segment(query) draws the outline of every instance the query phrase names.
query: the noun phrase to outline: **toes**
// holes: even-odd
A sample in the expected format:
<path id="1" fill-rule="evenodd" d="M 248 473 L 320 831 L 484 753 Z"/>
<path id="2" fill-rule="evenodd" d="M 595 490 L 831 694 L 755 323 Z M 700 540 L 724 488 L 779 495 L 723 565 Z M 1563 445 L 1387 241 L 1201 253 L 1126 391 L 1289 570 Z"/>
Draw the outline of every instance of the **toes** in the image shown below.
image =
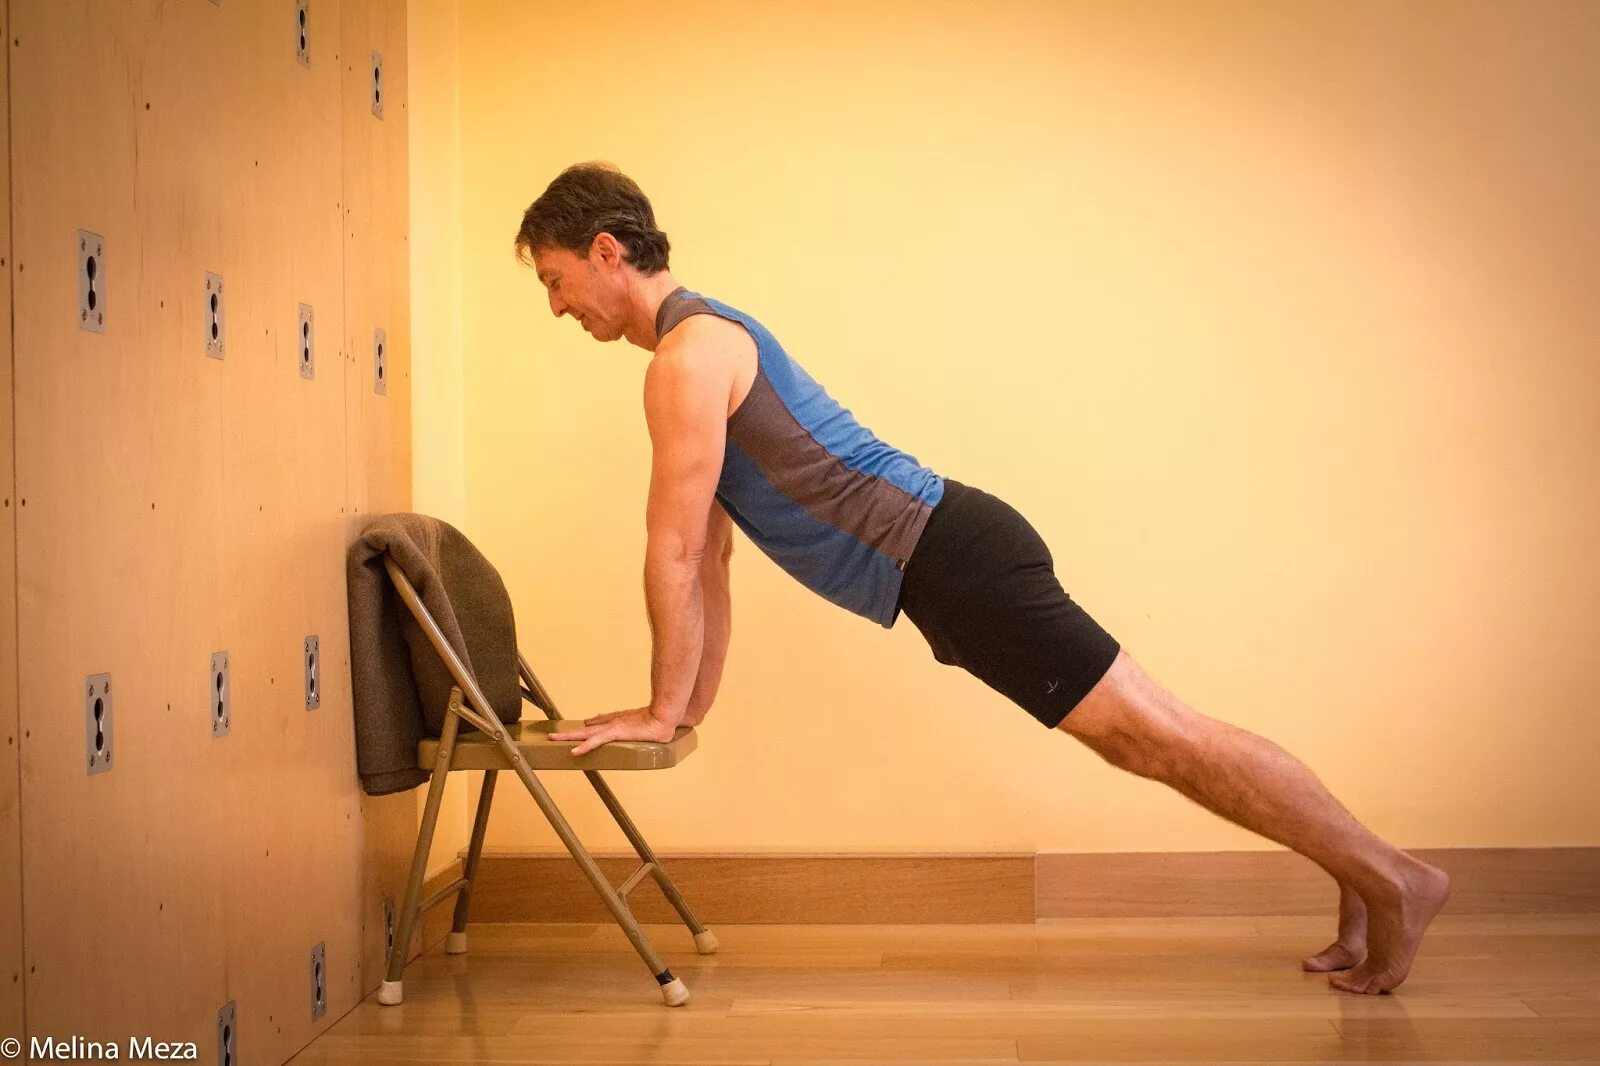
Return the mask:
<path id="1" fill-rule="evenodd" d="M 1329 976 L 1329 984 L 1341 990 L 1358 994 L 1362 994 L 1366 992 L 1369 979 L 1367 975 L 1357 972 L 1349 973 L 1334 973 Z"/>
<path id="2" fill-rule="evenodd" d="M 1313 972 L 1322 972 L 1348 969 L 1362 960 L 1362 954 L 1340 943 L 1336 943 L 1319 953 L 1304 959 L 1302 965 L 1305 970 Z"/>
<path id="3" fill-rule="evenodd" d="M 1394 980 L 1387 974 L 1380 972 L 1363 972 L 1357 970 L 1346 973 L 1333 973 L 1329 975 L 1329 982 L 1333 987 L 1353 993 L 1374 995 L 1385 994 L 1399 982 Z"/>
<path id="4" fill-rule="evenodd" d="M 1305 958 L 1302 963 L 1303 969 L 1309 972 L 1319 972 L 1336 971 L 1347 968 L 1348 964 L 1328 953 Z"/>

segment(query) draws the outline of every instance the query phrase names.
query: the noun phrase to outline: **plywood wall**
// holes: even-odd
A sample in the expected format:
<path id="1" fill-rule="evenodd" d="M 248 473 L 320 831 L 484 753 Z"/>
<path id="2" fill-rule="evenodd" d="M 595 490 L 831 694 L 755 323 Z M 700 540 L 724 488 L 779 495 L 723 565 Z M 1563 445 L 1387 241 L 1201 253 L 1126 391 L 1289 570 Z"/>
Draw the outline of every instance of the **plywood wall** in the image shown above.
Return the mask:
<path id="1" fill-rule="evenodd" d="M 5 739 L 0 749 L 0 1034 L 20 1034 L 23 1028 L 22 947 L 19 801 L 18 720 L 16 658 L 14 452 L 13 447 L 11 289 L 12 258 L 9 209 L 0 214 L 0 500 L 0 655 L 0 735 Z M 0 145 L 9 144 L 8 61 L 10 51 L 6 7 L 0 4 Z M 0 203 L 10 205 L 9 152 L 0 152 Z"/>
<path id="2" fill-rule="evenodd" d="M 369 513 L 410 509 L 404 6 L 399 0 L 310 0 L 307 67 L 295 58 L 295 0 L 11 1 L 11 147 L 15 269 L 15 484 L 23 950 L 28 1034 L 124 1041 L 131 1033 L 197 1042 L 203 1059 L 215 1055 L 218 1008 L 236 1003 L 239 1055 L 247 1061 L 282 1062 L 377 986 L 384 952 L 383 896 L 399 897 L 415 823 L 413 797 L 365 798 L 354 769 L 343 551 Z M 86 680 L 111 674 L 112 770 L 87 773 Z M 79 328 L 78 231 L 102 237 L 103 333 Z M 206 357 L 206 272 L 222 275 L 225 358 Z M 229 653 L 231 709 L 228 735 L 214 738 L 211 655 Z M 327 1011 L 314 1021 L 310 1001 L 312 947 L 325 944 Z M 320 639 L 319 708 L 306 709 L 304 646 L 308 635 Z M 314 377 L 301 376 L 298 304 L 314 307 Z M 374 392 L 372 334 L 387 331 L 387 395 Z M 371 114 L 369 58 L 383 54 L 384 117 Z"/>
<path id="3" fill-rule="evenodd" d="M 411 509 L 411 369 L 409 299 L 408 102 L 405 0 L 346 0 L 342 7 L 343 71 L 343 229 L 347 425 L 346 494 L 353 510 L 346 520 L 347 544 L 371 515 Z M 360 796 L 363 808 L 362 950 L 361 988 L 370 993 L 383 980 L 385 964 L 385 898 L 397 915 L 417 834 L 419 790 L 382 797 Z M 374 48 L 382 55 L 383 120 L 372 117 L 369 61 Z M 385 394 L 375 391 L 374 330 L 383 329 L 386 343 Z M 420 933 L 408 953 L 420 951 Z"/>

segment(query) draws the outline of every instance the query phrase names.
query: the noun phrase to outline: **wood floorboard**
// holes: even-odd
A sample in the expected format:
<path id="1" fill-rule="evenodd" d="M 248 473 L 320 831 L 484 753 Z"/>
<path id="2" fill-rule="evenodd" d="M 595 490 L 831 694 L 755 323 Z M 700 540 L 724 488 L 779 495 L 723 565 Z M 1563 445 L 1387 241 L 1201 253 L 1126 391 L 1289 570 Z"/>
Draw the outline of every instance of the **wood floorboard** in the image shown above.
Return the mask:
<path id="1" fill-rule="evenodd" d="M 1304 972 L 1299 960 L 1332 940 L 1332 915 L 1049 919 L 1027 924 L 719 925 L 719 953 L 700 957 L 681 925 L 643 926 L 667 964 L 693 990 L 690 1004 L 665 1008 L 652 978 L 618 927 L 603 922 L 563 925 L 473 924 L 466 955 L 448 956 L 436 948 L 406 968 L 404 1004 L 384 1008 L 371 996 L 293 1059 L 295 1064 L 418 1063 L 687 1063 L 797 1065 L 826 1063 L 1255 1063 L 1600 1063 L 1600 916 L 1590 914 L 1442 915 L 1425 942 L 1409 981 L 1391 996 L 1354 996 L 1329 987 L 1326 975 Z"/>

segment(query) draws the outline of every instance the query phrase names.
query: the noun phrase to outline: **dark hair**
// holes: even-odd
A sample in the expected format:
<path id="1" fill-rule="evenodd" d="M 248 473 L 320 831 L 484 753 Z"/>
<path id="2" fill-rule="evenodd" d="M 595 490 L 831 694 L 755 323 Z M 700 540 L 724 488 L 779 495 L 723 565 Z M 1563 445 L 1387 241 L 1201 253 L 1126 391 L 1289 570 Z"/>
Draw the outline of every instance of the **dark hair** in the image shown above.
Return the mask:
<path id="1" fill-rule="evenodd" d="M 624 259 L 642 274 L 651 275 L 667 268 L 670 245 L 665 233 L 657 229 L 651 204 L 637 184 L 609 162 L 593 161 L 571 165 L 560 173 L 525 212 L 514 245 L 519 261 L 531 264 L 533 251 L 553 245 L 586 257 L 595 238 L 602 232 L 611 233 L 624 247 Z"/>

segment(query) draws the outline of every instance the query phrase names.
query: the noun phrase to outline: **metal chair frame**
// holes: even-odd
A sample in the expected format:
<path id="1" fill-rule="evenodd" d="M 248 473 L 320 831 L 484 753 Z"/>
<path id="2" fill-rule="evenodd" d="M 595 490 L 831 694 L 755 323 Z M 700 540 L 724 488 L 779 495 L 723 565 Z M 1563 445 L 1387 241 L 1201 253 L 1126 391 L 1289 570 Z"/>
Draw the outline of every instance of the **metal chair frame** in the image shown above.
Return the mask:
<path id="1" fill-rule="evenodd" d="M 643 863 L 620 887 L 613 887 L 566 820 L 497 715 L 392 556 L 385 553 L 384 565 L 400 596 L 448 668 L 454 682 L 434 762 L 395 943 L 379 993 L 380 1003 L 393 1006 L 403 1001 L 402 978 L 411 937 L 424 911 L 456 892 L 455 912 L 445 950 L 452 954 L 465 953 L 468 913 L 498 771 L 486 768 L 463 874 L 425 900 L 419 900 L 446 780 L 454 766 L 460 722 L 466 721 L 489 737 L 519 777 L 656 980 L 667 1006 L 680 1006 L 691 998 L 683 980 L 673 977 L 628 907 L 627 896 L 649 873 L 694 936 L 697 953 L 704 955 L 717 951 L 717 938 L 696 919 L 661 863 L 596 769 L 583 771 Z M 561 721 L 559 711 L 519 651 L 518 662 L 522 697 L 537 706 L 552 721 Z"/>

